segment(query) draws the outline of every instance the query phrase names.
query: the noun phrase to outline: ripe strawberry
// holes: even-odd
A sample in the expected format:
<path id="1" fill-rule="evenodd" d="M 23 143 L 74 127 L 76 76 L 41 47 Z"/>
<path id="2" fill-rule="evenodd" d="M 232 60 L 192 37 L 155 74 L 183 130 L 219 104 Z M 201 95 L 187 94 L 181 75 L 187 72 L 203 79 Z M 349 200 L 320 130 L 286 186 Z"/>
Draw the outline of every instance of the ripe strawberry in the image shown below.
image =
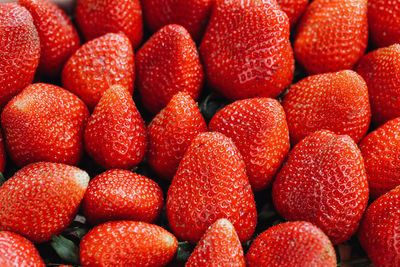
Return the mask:
<path id="1" fill-rule="evenodd" d="M 91 230 L 82 240 L 80 246 L 80 259 L 83 267 L 92 266 L 137 266 L 150 267 L 165 266 L 173 257 L 177 249 L 177 240 L 172 234 L 159 226 L 142 222 L 128 221 L 113 221 L 98 226 Z"/>
<path id="2" fill-rule="evenodd" d="M 314 133 L 304 139 L 289 153 L 288 160 L 278 174 L 273 185 L 272 197 L 275 207 L 279 214 L 288 220 L 302 220 L 310 222 L 321 228 L 334 244 L 338 244 L 349 239 L 356 231 L 368 201 L 368 185 L 361 153 L 352 139 L 346 135 L 337 135 L 329 131 L 322 130 Z"/>
<path id="3" fill-rule="evenodd" d="M 17 234 L 11 232 L 5 231 L 0 231 L 0 266 L 10 267 L 13 266 L 45 267 L 45 265 L 38 252 L 34 245 L 30 241 L 23 237 Z"/>
<path id="4" fill-rule="evenodd" d="M 232 139 L 243 157 L 246 167 L 248 177 L 253 190 L 258 191 L 266 188 L 271 182 L 286 157 L 290 147 L 288 126 L 287 125 L 283 108 L 277 100 L 266 98 L 253 98 L 234 102 L 218 112 L 211 120 L 209 126 L 210 131 L 215 131 L 220 132 Z"/>
<path id="5" fill-rule="evenodd" d="M 6 146 L 13 161 L 19 166 L 23 166 L 34 162 L 43 161 L 56 162 L 74 165 L 78 164 L 83 152 L 83 144 L 82 140 L 84 130 L 89 114 L 87 107 L 77 96 L 68 91 L 53 85 L 41 83 L 37 83 L 29 86 L 7 104 L 1 115 L 2 126 L 5 136 Z"/>
<path id="6" fill-rule="evenodd" d="M 264 266 L 312 266 L 337 267 L 335 251 L 328 237 L 317 227 L 310 223 L 302 221 L 296 221 L 294 222 L 288 222 L 273 226 L 262 233 L 254 240 L 246 256 L 247 264 L 250 267 L 255 266 L 259 267 Z"/>
<path id="7" fill-rule="evenodd" d="M 90 109 L 93 109 L 100 99 L 103 93 L 111 86 L 115 84 L 119 84 L 127 88 L 132 95 L 134 89 L 133 86 L 135 75 L 134 57 L 132 48 L 129 39 L 123 34 L 118 34 L 110 33 L 95 39 L 83 45 L 67 62 L 64 67 L 62 74 L 62 82 L 64 87 L 77 95 L 87 104 Z"/>
<path id="8" fill-rule="evenodd" d="M 159 186 L 153 181 L 143 176 L 131 172 L 127 170 L 114 169 L 105 172 L 97 176 L 90 182 L 82 203 L 82 208 L 86 218 L 93 224 L 97 224 L 112 220 L 132 220 L 148 222 L 153 222 L 158 216 L 161 211 L 163 204 L 163 193 Z"/>
<path id="9" fill-rule="evenodd" d="M 109 169 L 115 168 L 130 169 L 141 162 L 146 152 L 147 140 L 146 127 L 142 118 L 136 107 L 132 97 L 126 89 L 119 85 L 114 85 L 104 93 L 88 121 L 84 134 L 85 148 L 89 155 L 99 164 L 104 168 Z"/>
<path id="10" fill-rule="evenodd" d="M 65 13 L 55 4 L 47 0 L 19 0 L 18 2 L 28 10 L 32 16 L 40 38 L 40 43 L 41 49 L 38 70 L 46 75 L 54 76 L 60 73 L 64 64 L 67 60 L 80 46 L 80 40 L 75 28 Z"/>
<path id="11" fill-rule="evenodd" d="M 256 209 L 254 199 L 246 173 L 245 165 L 238 150 L 231 140 L 222 134 L 211 131 L 211 133 L 201 133 L 196 136 L 187 150 L 172 181 L 168 191 L 166 207 L 168 220 L 172 231 L 180 238 L 195 243 L 201 238 L 211 224 L 222 217 L 231 221 L 235 228 L 241 241 L 245 242 L 251 237 L 254 231 L 257 219 Z"/>
<path id="12" fill-rule="evenodd" d="M 309 1 L 307 0 L 277 0 L 277 2 L 281 8 L 287 15 L 288 16 L 291 28 L 295 27 L 294 26 L 305 10 Z"/>
<path id="13" fill-rule="evenodd" d="M 357 67 L 356 70 L 366 81 L 368 88 L 371 105 L 372 117 L 373 120 L 376 125 L 380 125 L 390 120 L 400 116 L 400 44 L 394 44 L 394 45 L 376 50 L 364 56 Z"/>
<path id="14" fill-rule="evenodd" d="M 89 181 L 89 177 L 87 173 L 75 167 L 57 163 L 40 162 L 26 166 L 17 172 L 0 187 L 0 230 L 5 230 L 14 232 L 22 235 L 34 242 L 44 242 L 50 240 L 51 236 L 58 234 L 72 222 L 78 210 L 79 205 L 83 197 Z"/>
<path id="15" fill-rule="evenodd" d="M 371 116 L 367 85 L 360 75 L 353 71 L 348 70 L 332 73 L 328 73 L 310 76 L 291 86 L 288 93 L 283 100 L 283 107 L 285 111 L 291 137 L 292 144 L 295 144 L 302 139 L 315 131 L 324 129 L 333 131 L 337 134 L 347 134 L 357 143 L 364 137 L 368 130 Z"/>
<path id="16" fill-rule="evenodd" d="M 136 73 L 137 81 L 137 86 L 140 93 L 143 104 L 151 113 L 156 113 L 166 106 L 174 94 L 181 91 L 187 92 L 192 98 L 197 99 L 203 83 L 204 75 L 196 46 L 186 29 L 178 25 L 169 25 L 164 27 L 152 36 L 138 51 L 135 58 L 137 71 Z"/>
<path id="17" fill-rule="evenodd" d="M 313 74 L 329 72 L 333 72 L 345 69 L 352 69 L 366 50 L 368 39 L 367 10 L 367 0 L 315 0 L 307 8 L 298 25 L 294 48 L 295 56 L 299 63 L 306 69 L 308 73 Z"/>
<path id="18" fill-rule="evenodd" d="M 133 48 L 137 48 L 141 42 L 143 36 L 142 11 L 138 0 L 78 0 L 76 6 L 75 13 L 75 17 L 79 28 L 82 32 L 84 36 L 88 41 L 108 33 L 115 32 L 113 33 L 121 32 L 125 33 L 132 43 Z"/>
<path id="19" fill-rule="evenodd" d="M 180 92 L 173 96 L 171 100 L 168 104 L 152 121 L 148 127 L 149 147 L 147 158 L 149 165 L 156 171 L 158 175 L 166 179 L 172 179 L 178 168 L 178 166 L 187 148 L 198 133 L 207 131 L 207 126 L 201 114 L 195 101 L 185 92 Z"/>
<path id="20" fill-rule="evenodd" d="M 0 131 L 0 173 L 3 173 L 5 169 L 6 161 L 6 153 L 4 145 L 3 137 Z"/>
<path id="21" fill-rule="evenodd" d="M 0 4 L 0 49 L 1 53 L 0 58 L 0 109 L 4 107 L 10 99 L 33 81 L 34 75 L 39 62 L 40 52 L 40 43 L 38 33 L 33 23 L 32 17 L 24 7 L 14 3 Z"/>

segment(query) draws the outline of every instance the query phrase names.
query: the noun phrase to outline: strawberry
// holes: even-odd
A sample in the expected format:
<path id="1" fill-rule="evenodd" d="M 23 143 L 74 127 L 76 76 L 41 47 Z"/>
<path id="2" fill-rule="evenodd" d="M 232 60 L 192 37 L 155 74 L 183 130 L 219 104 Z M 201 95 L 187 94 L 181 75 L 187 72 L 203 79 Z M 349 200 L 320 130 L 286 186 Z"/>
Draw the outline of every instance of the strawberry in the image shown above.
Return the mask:
<path id="1" fill-rule="evenodd" d="M 10 99 L 33 81 L 34 75 L 39 62 L 40 52 L 40 45 L 39 36 L 33 22 L 33 18 L 25 8 L 15 3 L 0 4 L 0 89 L 0 109 L 4 107 Z"/>
<path id="2" fill-rule="evenodd" d="M 89 114 L 87 107 L 77 96 L 68 91 L 54 85 L 38 83 L 29 86 L 7 104 L 1 115 L 2 126 L 5 136 L 6 146 L 13 161 L 19 166 L 23 166 L 33 162 L 44 161 L 56 162 L 74 165 L 78 164 L 83 152 L 83 143 L 82 141 L 84 130 Z"/>
<path id="3" fill-rule="evenodd" d="M 368 88 L 371 105 L 372 117 L 373 122 L 378 126 L 390 120 L 400 116 L 400 44 L 395 44 L 391 46 L 379 49 L 369 53 L 361 58 L 359 65 L 357 66 L 356 70 L 366 81 Z"/>
<path id="4" fill-rule="evenodd" d="M 268 229 L 259 235 L 253 242 L 246 256 L 247 264 L 250 267 L 255 266 L 259 267 L 264 266 L 314 266 L 337 267 L 335 251 L 328 237 L 317 227 L 310 223 L 302 221 L 296 221 L 294 222 L 289 222 L 276 225 Z"/>
<path id="5" fill-rule="evenodd" d="M 281 8 L 287 15 L 288 16 L 291 28 L 295 27 L 294 26 L 305 10 L 309 1 L 307 0 L 277 0 L 277 2 Z"/>
<path id="6" fill-rule="evenodd" d="M 201 133 L 196 136 L 188 148 L 183 158 L 168 190 L 166 208 L 169 224 L 172 230 L 179 238 L 194 243 L 198 242 L 210 225 L 220 218 L 225 218 L 232 222 L 242 243 L 246 241 L 253 235 L 257 219 L 256 209 L 254 199 L 246 173 L 245 164 L 238 150 L 231 139 L 219 133 L 212 132 L 210 133 Z"/>
<path id="7" fill-rule="evenodd" d="M 6 161 L 6 153 L 4 145 L 3 137 L 0 131 L 0 173 L 3 173 L 5 169 Z"/>
<path id="8" fill-rule="evenodd" d="M 156 171 L 158 175 L 166 179 L 172 179 L 187 148 L 198 133 L 207 131 L 207 126 L 201 114 L 195 101 L 185 92 L 180 92 L 173 96 L 171 100 L 168 104 L 152 121 L 148 127 L 149 145 L 149 149 L 147 155 L 148 164 Z"/>
<path id="9" fill-rule="evenodd" d="M 140 93 L 143 104 L 150 112 L 157 113 L 166 106 L 174 94 L 181 91 L 187 92 L 192 98 L 197 99 L 203 83 L 204 75 L 196 46 L 186 29 L 178 25 L 169 25 L 164 27 L 152 36 L 138 51 L 135 58 L 137 71 L 136 73 L 137 81 L 137 86 Z"/>
<path id="10" fill-rule="evenodd" d="M 18 2 L 30 12 L 32 16 L 40 38 L 40 43 L 41 49 L 38 70 L 45 75 L 54 76 L 60 73 L 64 64 L 67 60 L 80 46 L 80 40 L 75 28 L 65 13 L 55 4 L 47 0 L 19 0 Z"/>
<path id="11" fill-rule="evenodd" d="M 216 90 L 231 100 L 260 96 L 276 98 L 291 82 L 293 77 L 294 65 L 293 53 L 289 40 L 289 21 L 286 14 L 281 10 L 275 0 L 243 0 L 239 1 L 233 0 L 222 0 L 216 2 L 205 34 L 200 47 L 200 51 L 205 67 L 209 83 Z"/>
<path id="12" fill-rule="evenodd" d="M 329 131 L 324 130 L 313 133 L 299 142 L 289 154 L 287 161 L 279 172 L 273 185 L 272 195 L 276 210 L 287 220 L 302 220 L 310 222 L 321 228 L 334 244 L 339 244 L 349 239 L 356 231 L 368 201 L 368 184 L 363 161 L 361 153 L 352 139 L 346 135 L 337 135 Z"/>
<path id="13" fill-rule="evenodd" d="M 94 228 L 82 239 L 80 246 L 80 259 L 83 267 L 96 266 L 150 266 L 154 267 L 166 265 L 173 257 L 177 249 L 177 240 L 172 234 L 159 226 L 143 222 L 127 221 L 114 221 L 105 223 Z"/>
<path id="14" fill-rule="evenodd" d="M 135 75 L 134 57 L 132 47 L 128 38 L 123 34 L 118 34 L 110 33 L 95 39 L 85 44 L 72 55 L 65 65 L 62 74 L 62 82 L 64 87 L 77 95 L 87 104 L 90 109 L 93 109 L 100 99 L 103 93 L 111 86 L 115 84 L 119 84 L 127 88 L 132 95 L 134 89 L 133 86 Z"/>
<path id="15" fill-rule="evenodd" d="M 58 234 L 72 222 L 74 218 L 89 182 L 89 177 L 87 173 L 75 167 L 58 163 L 40 162 L 26 166 L 17 172 L 0 187 L 0 230 L 11 231 L 22 235 L 34 242 L 44 242 L 50 240 L 51 236 Z"/>
<path id="16" fill-rule="evenodd" d="M 98 164 L 107 169 L 118 168 L 129 169 L 135 166 L 141 162 L 146 152 L 147 140 L 146 127 L 142 118 L 136 107 L 131 95 L 125 88 L 119 85 L 114 85 L 106 91 L 95 108 L 91 116 L 88 121 L 84 134 L 84 139 L 86 151 Z"/>
<path id="17" fill-rule="evenodd" d="M 295 144 L 305 137 L 314 132 L 323 129 L 330 130 L 338 134 L 347 134 L 357 143 L 364 137 L 368 130 L 371 116 L 367 85 L 361 76 L 355 72 L 350 70 L 346 70 L 333 73 L 328 73 L 309 76 L 290 87 L 289 91 L 283 101 L 283 107 L 285 111 L 291 137 L 292 144 Z"/>
<path id="18" fill-rule="evenodd" d="M 45 267 L 45 265 L 38 252 L 34 245 L 30 241 L 23 237 L 17 234 L 11 232 L 5 231 L 0 231 L 0 266 L 10 267 L 15 266 Z"/>
<path id="19" fill-rule="evenodd" d="M 368 39 L 367 10 L 367 0 L 314 0 L 307 8 L 298 25 L 294 46 L 294 51 L 297 61 L 311 74 L 315 74 L 329 72 L 334 72 L 345 69 L 352 69 L 366 50 Z"/>
<path id="20" fill-rule="evenodd" d="M 82 208 L 86 218 L 93 224 L 98 224 L 112 220 L 134 220 L 148 222 L 153 222 L 158 216 L 163 206 L 163 193 L 159 186 L 153 181 L 143 176 L 131 172 L 127 170 L 114 169 L 105 172 L 97 176 L 90 182 L 82 203 Z"/>
<path id="21" fill-rule="evenodd" d="M 137 48 L 141 42 L 143 36 L 142 11 L 138 0 L 78 0 L 76 6 L 75 13 L 75 17 L 79 28 L 88 41 L 101 36 L 107 33 L 114 32 L 114 33 L 121 32 L 125 33 L 132 43 L 133 48 Z"/>

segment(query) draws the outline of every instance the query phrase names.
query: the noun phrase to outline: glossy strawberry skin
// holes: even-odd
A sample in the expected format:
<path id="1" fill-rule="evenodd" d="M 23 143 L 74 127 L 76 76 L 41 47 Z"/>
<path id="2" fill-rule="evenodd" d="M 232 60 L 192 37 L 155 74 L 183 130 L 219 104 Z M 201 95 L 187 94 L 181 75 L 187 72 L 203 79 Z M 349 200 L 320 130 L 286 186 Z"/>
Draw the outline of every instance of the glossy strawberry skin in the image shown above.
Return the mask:
<path id="1" fill-rule="evenodd" d="M 33 81 L 34 75 L 39 62 L 40 52 L 40 43 L 38 33 L 34 25 L 32 17 L 24 7 L 14 3 L 0 4 L 0 49 L 1 53 L 0 60 L 0 108 L 3 108 L 11 98 L 17 94 Z"/>
<path id="2" fill-rule="evenodd" d="M 138 51 L 135 58 L 136 68 L 136 83 L 144 106 L 152 113 L 157 113 L 168 104 L 173 95 L 181 91 L 188 93 L 195 101 L 198 97 L 204 81 L 204 74 L 196 46 L 186 29 L 179 25 L 172 24 L 164 27 L 152 36 Z"/>
<path id="3" fill-rule="evenodd" d="M 100 266 L 147 266 L 152 267 L 165 266 L 173 257 L 177 249 L 177 241 L 174 236 L 164 229 L 158 226 L 142 222 L 128 221 L 113 221 L 98 226 L 91 230 L 82 240 L 80 246 L 80 259 L 83 267 Z"/>
<path id="4" fill-rule="evenodd" d="M 246 169 L 249 180 L 253 190 L 258 191 L 266 188 L 271 182 L 286 157 L 290 147 L 288 126 L 287 125 L 284 110 L 277 100 L 266 98 L 253 98 L 234 102 L 218 112 L 211 120 L 209 126 L 210 131 L 215 131 L 220 132 L 232 139 L 239 150 L 246 164 Z"/>
<path id="5" fill-rule="evenodd" d="M 133 87 L 135 75 L 134 55 L 130 41 L 123 33 L 110 33 L 86 43 L 71 56 L 65 65 L 62 74 L 62 83 L 64 87 L 80 97 L 86 104 L 92 110 L 98 102 L 105 91 L 111 86 L 115 84 L 119 84 L 127 88 L 132 95 L 134 89 Z"/>
<path id="6" fill-rule="evenodd" d="M 275 207 L 279 214 L 289 221 L 302 220 L 310 222 L 321 228 L 334 244 L 339 244 L 349 239 L 356 231 L 368 201 L 368 186 L 363 159 L 361 153 L 352 139 L 345 135 L 337 135 L 329 131 L 321 130 L 310 135 L 298 143 L 289 154 L 287 161 L 279 172 L 273 185 L 272 195 Z"/>
<path id="7" fill-rule="evenodd" d="M 6 147 L 13 161 L 20 167 L 35 162 L 42 161 L 57 162 L 73 165 L 77 165 L 83 153 L 83 143 L 82 141 L 84 129 L 89 116 L 88 110 L 85 104 L 74 94 L 57 86 L 41 83 L 37 83 L 29 86 L 9 102 L 2 112 L 1 117 L 2 127 L 5 135 Z"/>
<path id="8" fill-rule="evenodd" d="M 289 40 L 289 21 L 286 15 L 274 0 L 266 0 L 262 1 L 252 0 L 237 1 L 233 0 L 216 1 L 208 27 L 201 43 L 200 50 L 206 71 L 209 85 L 229 99 L 234 100 L 255 97 L 276 97 L 292 82 L 294 67 L 294 61 L 292 49 Z"/>
<path id="9" fill-rule="evenodd" d="M 287 15 L 288 16 L 291 28 L 295 27 L 294 26 L 305 10 L 309 1 L 307 0 L 277 0 L 278 3 L 281 8 Z"/>
<path id="10" fill-rule="evenodd" d="M 371 114 L 367 86 L 363 78 L 353 71 L 347 70 L 334 73 L 327 73 L 310 76 L 291 86 L 288 93 L 283 100 L 283 106 L 285 111 L 292 144 L 295 144 L 308 135 L 318 130 L 326 129 L 334 132 L 337 134 L 347 134 L 357 143 L 364 137 L 368 130 L 371 118 Z"/>
<path id="11" fill-rule="evenodd" d="M 87 173 L 75 167 L 58 163 L 41 162 L 27 165 L 16 173 L 0 187 L 0 230 L 11 231 L 24 236 L 33 242 L 38 243 L 50 240 L 51 236 L 58 234 L 72 222 L 78 210 L 79 206 L 89 182 L 89 177 Z"/>
<path id="12" fill-rule="evenodd" d="M 169 224 L 172 230 L 180 239 L 195 243 L 200 239 L 210 225 L 220 218 L 225 218 L 232 222 L 241 241 L 245 242 L 252 236 L 257 220 L 257 216 L 254 199 L 246 173 L 244 162 L 238 150 L 230 139 L 219 133 L 211 132 L 209 133 L 201 133 L 196 136 L 187 150 L 183 158 L 168 190 L 166 207 Z"/>
<path id="13" fill-rule="evenodd" d="M 187 93 L 180 92 L 173 96 L 169 103 L 152 121 L 148 127 L 149 145 L 147 156 L 148 163 L 159 176 L 165 179 L 172 179 L 178 168 L 178 166 L 187 148 L 198 133 L 207 131 L 207 126 L 200 112 L 196 103 Z"/>
<path id="14" fill-rule="evenodd" d="M 140 163 L 143 159 L 146 152 L 147 140 L 146 126 L 130 94 L 126 89 L 119 85 L 114 85 L 104 93 L 89 119 L 84 134 L 85 148 L 89 155 L 99 164 L 106 169 L 120 168 L 123 169 L 129 169 Z"/>

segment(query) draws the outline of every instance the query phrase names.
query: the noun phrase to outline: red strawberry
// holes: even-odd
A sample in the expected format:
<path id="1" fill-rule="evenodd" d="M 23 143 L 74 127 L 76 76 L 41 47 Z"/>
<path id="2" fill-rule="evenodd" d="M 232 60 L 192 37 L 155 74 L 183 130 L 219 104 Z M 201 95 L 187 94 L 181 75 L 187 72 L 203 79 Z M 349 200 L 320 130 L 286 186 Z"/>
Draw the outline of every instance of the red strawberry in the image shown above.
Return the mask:
<path id="1" fill-rule="evenodd" d="M 251 237 L 254 231 L 257 219 L 256 207 L 250 185 L 246 174 L 245 165 L 238 150 L 230 139 L 220 133 L 213 132 L 198 134 L 191 143 L 181 161 L 168 192 L 166 208 L 169 224 L 172 230 L 179 238 L 195 243 L 201 238 L 211 224 L 222 217 L 231 221 L 235 228 L 241 241 L 245 242 Z"/>
<path id="2" fill-rule="evenodd" d="M 297 21 L 301 16 L 305 10 L 309 1 L 307 0 L 277 0 L 277 2 L 281 8 L 287 15 L 288 16 L 291 28 L 293 28 Z"/>
<path id="3" fill-rule="evenodd" d="M 178 25 L 168 25 L 163 28 L 153 35 L 138 51 L 135 58 L 137 71 L 136 73 L 137 81 L 137 86 L 140 93 L 144 105 L 151 113 L 156 113 L 166 106 L 174 94 L 181 91 L 187 92 L 192 98 L 197 99 L 203 83 L 204 75 L 196 46 L 186 29 Z"/>
<path id="4" fill-rule="evenodd" d="M 328 73 L 310 76 L 291 86 L 288 93 L 283 100 L 283 106 L 285 111 L 291 137 L 292 144 L 295 144 L 305 137 L 314 132 L 323 129 L 330 130 L 338 134 L 348 134 L 357 144 L 365 135 L 369 127 L 371 115 L 368 94 L 368 89 L 364 80 L 355 71 L 346 70 L 333 73 Z"/>
<path id="5" fill-rule="evenodd" d="M 6 161 L 6 154 L 4 144 L 3 137 L 0 131 L 0 172 L 3 173 L 5 169 Z"/>
<path id="6" fill-rule="evenodd" d="M 11 232 L 5 231 L 0 231 L 0 266 L 9 267 L 14 266 L 45 267 L 45 265 L 38 252 L 34 245 L 30 241 L 19 235 Z"/>
<path id="7" fill-rule="evenodd" d="M 40 52 L 40 45 L 38 33 L 33 23 L 32 17 L 24 7 L 14 3 L 0 4 L 0 66 L 0 108 L 4 107 L 10 99 L 33 81 L 34 75 L 39 62 Z"/>
<path id="8" fill-rule="evenodd" d="M 273 185 L 272 197 L 275 207 L 279 214 L 288 220 L 302 220 L 310 222 L 321 228 L 334 244 L 338 244 L 349 239 L 356 231 L 368 201 L 368 185 L 361 153 L 352 139 L 345 135 L 337 135 L 329 131 L 324 130 L 315 132 L 304 139 L 289 153 L 288 160 L 278 174 Z"/>
<path id="9" fill-rule="evenodd" d="M 368 38 L 367 11 L 367 0 L 314 0 L 307 8 L 298 25 L 294 48 L 295 56 L 299 63 L 304 66 L 308 73 L 313 74 L 329 72 L 333 72 L 345 69 L 352 69 L 364 53 L 367 46 Z"/>
<path id="10" fill-rule="evenodd" d="M 87 104 L 90 109 L 93 109 L 100 99 L 103 93 L 111 86 L 115 84 L 119 84 L 127 88 L 132 95 L 134 89 L 133 86 L 135 75 L 134 57 L 132 48 L 129 39 L 123 34 L 118 34 L 110 33 L 93 40 L 83 45 L 67 62 L 64 67 L 62 74 L 62 82 L 64 87 L 77 95 Z"/>
<path id="11" fill-rule="evenodd" d="M 57 163 L 40 162 L 26 166 L 17 172 L 0 187 L 0 230 L 5 230 L 14 232 L 22 235 L 34 242 L 42 242 L 50 240 L 51 236 L 58 234 L 71 223 L 74 218 L 89 182 L 89 177 L 87 173 L 75 167 Z"/>
<path id="12" fill-rule="evenodd" d="M 148 128 L 149 146 L 147 157 L 148 162 L 152 169 L 156 171 L 158 175 L 166 179 L 172 179 L 187 148 L 196 135 L 201 132 L 207 131 L 207 126 L 200 112 L 196 103 L 187 93 L 180 92 L 173 96 L 168 105 L 153 119 Z"/>
<path id="13" fill-rule="evenodd" d="M 288 126 L 287 125 L 283 108 L 277 100 L 266 98 L 253 98 L 234 102 L 217 113 L 210 122 L 209 127 L 210 131 L 218 131 L 231 138 L 239 150 L 246 164 L 246 169 L 249 180 L 253 190 L 258 191 L 266 188 L 271 182 L 286 157 L 290 147 Z"/>
<path id="14" fill-rule="evenodd" d="M 6 145 L 10 155 L 14 162 L 19 166 L 23 166 L 30 163 L 41 161 L 46 161 L 63 163 L 73 165 L 77 165 L 83 152 L 83 143 L 82 141 L 84 130 L 89 114 L 87 107 L 77 96 L 68 91 L 53 85 L 41 83 L 37 83 L 29 86 L 7 104 L 1 115 L 2 127 L 5 135 Z"/>
<path id="15" fill-rule="evenodd" d="M 142 15 L 140 4 L 138 0 L 78 0 L 75 11 L 75 17 L 78 25 L 87 41 L 111 32 L 122 32 L 126 34 L 132 43 L 133 48 L 137 48 L 141 42 L 143 34 Z"/>
<path id="16" fill-rule="evenodd" d="M 113 221 L 98 226 L 91 230 L 82 240 L 80 246 L 80 259 L 83 267 L 98 266 L 137 266 L 150 267 L 165 266 L 173 257 L 177 249 L 177 241 L 175 237 L 167 231 L 159 226 L 142 222 L 128 221 Z"/>
<path id="17" fill-rule="evenodd" d="M 365 79 L 368 87 L 370 100 L 371 104 L 372 118 L 376 125 L 380 125 L 390 120 L 400 116 L 400 44 L 396 44 L 389 47 L 382 48 L 374 51 L 364 56 L 355 70 Z"/>
<path id="18" fill-rule="evenodd" d="M 277 97 L 291 82 L 293 77 L 294 65 L 293 53 L 289 40 L 289 21 L 286 14 L 281 10 L 275 0 L 265 0 L 261 1 L 255 0 L 222 0 L 216 2 L 209 24 L 201 44 L 200 51 L 206 70 L 209 82 L 212 87 L 231 100 L 260 96 L 267 97 Z"/>
<path id="19" fill-rule="evenodd" d="M 288 222 L 273 226 L 262 233 L 254 240 L 246 256 L 247 264 L 250 267 L 254 266 L 258 267 L 265 266 L 275 267 L 286 266 L 312 266 L 337 267 L 335 251 L 328 237 L 317 227 L 310 223 L 302 221 L 296 221 L 294 222 Z"/>
<path id="20" fill-rule="evenodd" d="M 163 206 L 163 194 L 159 186 L 153 181 L 143 176 L 131 172 L 127 170 L 114 169 L 105 172 L 97 176 L 90 182 L 82 203 L 82 208 L 86 218 L 93 224 L 97 224 L 112 220 L 134 220 L 148 222 L 153 222 L 158 216 Z"/>
<path id="21" fill-rule="evenodd" d="M 107 169 L 117 168 L 130 169 L 141 162 L 146 152 L 147 140 L 146 127 L 142 118 L 136 107 L 131 95 L 126 89 L 119 85 L 115 85 L 106 91 L 95 108 L 87 124 L 84 135 L 85 147 L 88 153 L 98 164 Z"/>
<path id="22" fill-rule="evenodd" d="M 41 49 L 39 65 L 38 70 L 46 75 L 56 75 L 60 73 L 64 64 L 67 60 L 80 46 L 80 40 L 75 28 L 65 13 L 55 4 L 47 0 L 19 0 L 18 3 L 27 8 L 33 17 L 34 23 L 39 33 Z"/>

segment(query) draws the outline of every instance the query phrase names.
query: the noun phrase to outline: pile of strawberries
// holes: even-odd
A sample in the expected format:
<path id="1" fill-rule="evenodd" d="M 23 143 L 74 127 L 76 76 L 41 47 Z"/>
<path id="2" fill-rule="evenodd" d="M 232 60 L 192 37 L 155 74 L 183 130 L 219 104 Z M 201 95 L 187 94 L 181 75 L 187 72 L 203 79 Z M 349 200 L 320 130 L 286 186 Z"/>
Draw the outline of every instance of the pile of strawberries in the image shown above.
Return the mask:
<path id="1" fill-rule="evenodd" d="M 400 267 L 400 112 L 400 0 L 265 0 L 77 0 L 73 21 L 50 0 L 18 0 L 18 3 L 0 3 L 0 103 L 1 113 L 0 170 L 6 178 L 0 187 L 0 266 L 40 266 L 66 263 L 84 266 L 159 266 L 183 264 L 187 266 L 333 266 L 350 264 L 352 252 L 342 247 L 348 247 L 369 257 L 361 263 Z"/>

